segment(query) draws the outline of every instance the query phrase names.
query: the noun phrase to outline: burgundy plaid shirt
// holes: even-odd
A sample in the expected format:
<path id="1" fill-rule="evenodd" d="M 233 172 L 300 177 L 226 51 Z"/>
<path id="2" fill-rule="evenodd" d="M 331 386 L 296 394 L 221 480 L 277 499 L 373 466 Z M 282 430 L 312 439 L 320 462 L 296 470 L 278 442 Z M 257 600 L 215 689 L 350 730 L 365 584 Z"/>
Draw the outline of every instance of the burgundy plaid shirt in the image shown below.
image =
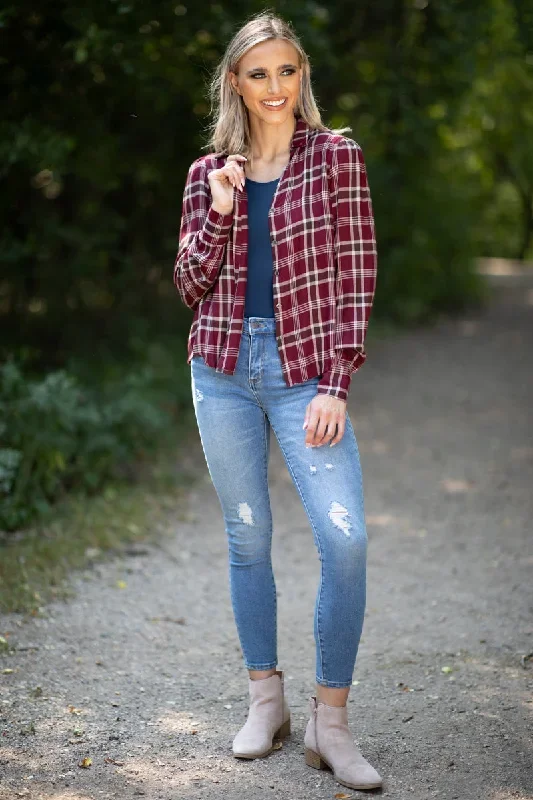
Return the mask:
<path id="1" fill-rule="evenodd" d="M 284 379 L 289 387 L 320 375 L 317 391 L 346 400 L 352 375 L 366 360 L 364 342 L 375 291 L 377 260 L 374 223 L 363 153 L 359 145 L 347 137 L 313 129 L 298 117 L 290 149 L 290 159 L 280 179 L 268 214 L 274 265 L 273 286 L 277 341 Z M 183 302 L 195 311 L 188 339 L 188 364 L 197 353 L 216 371 L 233 375 L 236 366 L 243 326 L 247 273 L 247 192 L 234 189 L 234 211 L 224 215 L 213 210 L 207 172 L 223 166 L 227 155 L 216 152 L 196 159 L 189 168 L 184 193 L 178 252 L 174 269 L 174 281 Z"/>

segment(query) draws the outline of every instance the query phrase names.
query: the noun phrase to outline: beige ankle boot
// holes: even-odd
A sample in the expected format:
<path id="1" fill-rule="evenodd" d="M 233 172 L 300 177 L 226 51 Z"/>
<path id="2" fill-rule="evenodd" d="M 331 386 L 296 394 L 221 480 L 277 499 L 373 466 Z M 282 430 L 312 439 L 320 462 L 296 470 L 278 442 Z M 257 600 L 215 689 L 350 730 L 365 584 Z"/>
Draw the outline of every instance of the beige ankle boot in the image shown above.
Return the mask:
<path id="1" fill-rule="evenodd" d="M 235 737 L 233 741 L 233 753 L 235 757 L 254 759 L 268 755 L 273 749 L 273 740 L 284 738 L 290 734 L 290 711 L 284 696 L 284 678 L 283 671 L 277 670 L 275 674 L 267 678 L 256 680 L 248 678 L 249 686 L 250 704 L 247 721 Z"/>
<path id="2" fill-rule="evenodd" d="M 328 767 L 333 771 L 335 779 L 341 784 L 350 788 L 361 790 L 377 788 L 383 784 L 379 774 L 365 759 L 353 741 L 348 725 L 347 706 L 335 707 L 318 702 L 314 695 L 310 699 L 310 708 L 311 716 L 306 729 L 304 739 L 306 764 L 317 769 L 324 769 Z"/>

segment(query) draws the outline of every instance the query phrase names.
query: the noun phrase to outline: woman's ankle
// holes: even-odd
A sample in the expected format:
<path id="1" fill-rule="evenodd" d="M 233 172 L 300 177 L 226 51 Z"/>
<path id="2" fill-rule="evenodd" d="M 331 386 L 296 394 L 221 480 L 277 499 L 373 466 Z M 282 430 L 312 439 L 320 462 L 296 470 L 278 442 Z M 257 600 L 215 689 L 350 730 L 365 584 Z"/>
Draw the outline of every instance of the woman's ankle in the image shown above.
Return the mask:
<path id="1" fill-rule="evenodd" d="M 317 702 L 321 702 L 328 706 L 341 707 L 346 705 L 350 688 L 351 687 L 339 688 L 326 687 L 316 683 L 316 692 Z"/>
<path id="2" fill-rule="evenodd" d="M 259 680 L 264 679 L 276 674 L 276 667 L 268 670 L 249 670 L 249 676 L 251 680 Z"/>

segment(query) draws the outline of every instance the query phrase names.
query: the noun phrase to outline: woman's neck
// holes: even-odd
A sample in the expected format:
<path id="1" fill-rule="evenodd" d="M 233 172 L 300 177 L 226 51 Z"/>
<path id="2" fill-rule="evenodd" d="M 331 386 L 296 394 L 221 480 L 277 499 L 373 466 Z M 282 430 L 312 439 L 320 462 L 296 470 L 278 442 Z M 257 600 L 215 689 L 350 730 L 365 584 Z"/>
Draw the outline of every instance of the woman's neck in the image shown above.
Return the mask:
<path id="1" fill-rule="evenodd" d="M 251 116 L 250 122 L 251 138 L 252 160 L 259 161 L 265 165 L 274 163 L 284 158 L 288 159 L 291 141 L 293 136 L 297 121 L 295 117 L 288 118 L 286 122 L 279 125 L 274 125 L 266 123 L 255 116 Z"/>

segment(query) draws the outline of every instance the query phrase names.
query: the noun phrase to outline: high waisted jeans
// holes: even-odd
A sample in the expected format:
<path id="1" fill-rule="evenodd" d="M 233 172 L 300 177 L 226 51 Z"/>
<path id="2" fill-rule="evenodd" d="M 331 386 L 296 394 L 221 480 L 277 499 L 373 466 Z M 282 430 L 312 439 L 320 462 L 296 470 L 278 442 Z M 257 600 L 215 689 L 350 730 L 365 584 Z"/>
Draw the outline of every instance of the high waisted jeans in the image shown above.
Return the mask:
<path id="1" fill-rule="evenodd" d="M 365 523 L 362 476 L 356 437 L 348 414 L 344 435 L 335 446 L 306 447 L 303 426 L 306 407 L 316 394 L 319 377 L 291 387 L 284 382 L 276 340 L 274 318 L 246 317 L 236 369 L 233 375 L 223 374 L 206 365 L 201 356 L 194 356 L 191 362 L 191 380 L 194 405 L 201 441 L 210 475 L 222 508 L 229 549 L 230 596 L 245 665 L 248 669 L 265 670 L 277 667 L 277 620 L 276 589 L 271 560 L 272 518 L 267 478 L 270 431 L 272 427 L 310 522 L 321 566 L 320 577 L 314 613 L 314 635 L 316 646 L 316 682 L 324 686 L 347 687 L 351 684 L 362 629 L 366 599 L 366 570 L 367 536 Z"/>

